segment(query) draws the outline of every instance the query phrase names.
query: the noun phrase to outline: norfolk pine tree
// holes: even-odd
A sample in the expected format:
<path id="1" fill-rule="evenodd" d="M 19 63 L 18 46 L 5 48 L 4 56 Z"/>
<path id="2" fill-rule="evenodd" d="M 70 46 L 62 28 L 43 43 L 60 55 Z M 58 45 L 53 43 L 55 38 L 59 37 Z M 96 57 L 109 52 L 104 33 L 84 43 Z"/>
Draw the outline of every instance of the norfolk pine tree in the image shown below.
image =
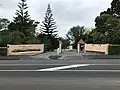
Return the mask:
<path id="1" fill-rule="evenodd" d="M 59 32 L 55 29 L 57 29 L 56 23 L 53 17 L 52 11 L 49 3 L 48 6 L 47 10 L 45 14 L 44 21 L 42 23 L 41 27 L 42 33 L 43 33 L 45 37 L 44 42 L 48 52 L 48 50 L 50 50 L 54 49 L 54 44 L 53 46 L 54 40 L 57 36 L 57 32 Z"/>
<path id="2" fill-rule="evenodd" d="M 12 21 L 11 24 L 9 26 L 9 30 L 12 31 L 18 31 L 22 32 L 25 36 L 26 37 L 34 36 L 35 32 L 35 29 L 39 23 L 40 22 L 34 22 L 36 21 L 32 20 L 29 14 L 27 8 L 28 10 L 28 7 L 26 1 L 28 0 L 20 0 L 22 1 L 18 3 L 18 8 L 20 9 L 16 10 L 15 16 L 16 15 L 16 17 L 14 17 L 13 23 Z"/>

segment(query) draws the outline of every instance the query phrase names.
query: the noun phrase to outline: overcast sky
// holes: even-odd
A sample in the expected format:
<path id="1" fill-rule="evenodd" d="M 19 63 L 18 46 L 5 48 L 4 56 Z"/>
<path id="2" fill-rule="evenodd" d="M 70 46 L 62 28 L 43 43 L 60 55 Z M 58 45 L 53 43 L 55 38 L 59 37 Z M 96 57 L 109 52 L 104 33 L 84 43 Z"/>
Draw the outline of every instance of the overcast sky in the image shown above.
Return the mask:
<path id="1" fill-rule="evenodd" d="M 83 25 L 89 28 L 94 27 L 94 23 L 95 17 L 99 15 L 101 11 L 103 11 L 110 7 L 110 4 L 112 0 L 28 0 L 29 12 L 32 18 L 40 22 L 43 20 L 44 14 L 47 8 L 48 3 L 50 3 L 52 8 L 55 20 L 56 20 L 59 32 L 59 36 L 64 36 L 69 30 L 72 26 L 77 25 Z M 17 7 L 17 5 L 20 0 L 0 0 L 0 4 L 2 4 L 2 6 L 0 6 L 0 17 L 8 18 L 11 22 L 15 14 Z"/>

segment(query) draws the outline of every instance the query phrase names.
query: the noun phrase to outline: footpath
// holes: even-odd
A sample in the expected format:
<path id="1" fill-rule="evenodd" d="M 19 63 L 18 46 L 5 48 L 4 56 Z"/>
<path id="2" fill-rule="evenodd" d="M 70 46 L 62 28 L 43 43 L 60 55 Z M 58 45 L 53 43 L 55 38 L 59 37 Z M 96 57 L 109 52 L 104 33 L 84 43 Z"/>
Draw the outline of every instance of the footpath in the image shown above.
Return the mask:
<path id="1" fill-rule="evenodd" d="M 0 56 L 0 60 L 48 60 L 52 59 L 52 58 L 57 60 L 57 59 L 61 60 L 78 60 L 85 59 L 83 60 L 88 59 L 120 59 L 120 55 L 105 55 L 98 53 L 89 52 L 83 53 L 78 53 L 75 51 L 66 51 L 62 53 L 59 55 L 57 55 L 57 52 L 53 51 L 55 52 L 49 52 L 36 55 L 32 55 L 18 56 Z M 56 59 L 57 56 L 59 58 Z M 49 57 L 53 57 L 51 58 Z"/>

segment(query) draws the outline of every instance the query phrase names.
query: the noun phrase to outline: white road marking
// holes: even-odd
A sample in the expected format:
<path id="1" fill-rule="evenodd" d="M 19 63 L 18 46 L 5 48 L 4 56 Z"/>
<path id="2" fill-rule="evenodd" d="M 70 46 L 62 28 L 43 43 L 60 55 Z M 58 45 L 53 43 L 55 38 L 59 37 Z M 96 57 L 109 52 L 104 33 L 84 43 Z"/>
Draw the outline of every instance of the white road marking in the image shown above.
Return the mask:
<path id="1" fill-rule="evenodd" d="M 41 66 L 46 65 L 50 66 L 55 65 L 69 65 L 67 64 L 0 64 L 0 66 L 30 66 L 41 65 Z"/>
<path id="2" fill-rule="evenodd" d="M 56 65 L 65 65 L 63 66 L 67 65 L 66 66 L 71 64 L 0 64 L 0 66 L 29 66 L 42 65 L 40 66 L 45 65 L 51 65 L 49 66 Z M 109 66 L 110 65 L 111 66 L 116 65 L 120 65 L 120 64 L 89 64 L 89 65 L 97 66 L 98 65 L 102 65 Z M 87 64 L 87 65 L 88 65 L 88 64 Z"/>
<path id="3" fill-rule="evenodd" d="M 120 65 L 120 64 L 92 64 L 94 65 L 98 66 L 96 65 L 102 65 L 109 66 L 118 65 L 116 66 Z"/>
<path id="4" fill-rule="evenodd" d="M 72 68 L 81 67 L 90 66 L 92 64 L 77 64 L 75 65 L 63 66 L 50 68 L 43 69 L 35 70 L 38 71 L 54 71 L 66 69 Z"/>
<path id="5" fill-rule="evenodd" d="M 36 70 L 0 70 L 0 72 L 36 72 Z"/>
<path id="6" fill-rule="evenodd" d="M 56 65 L 56 68 L 55 66 L 53 68 L 49 68 L 36 70 L 0 70 L 0 72 L 48 72 L 46 71 L 53 72 L 120 72 L 120 70 L 64 70 L 67 69 L 79 67 L 95 66 L 100 65 L 107 65 L 105 66 L 112 65 L 110 66 L 115 65 L 120 65 L 120 64 L 77 64 L 73 65 L 65 64 L 0 64 L 0 66 L 27 66 L 34 65 L 32 66 L 37 65 L 48 65 L 52 66 L 52 65 Z M 57 65 L 61 65 L 62 66 L 58 66 L 57 68 Z"/>
<path id="7" fill-rule="evenodd" d="M 0 70 L 0 72 L 111 72 L 115 73 L 116 72 L 120 73 L 120 70 L 59 70 L 51 71 L 47 71 L 33 70 Z"/>
<path id="8" fill-rule="evenodd" d="M 57 70 L 57 72 L 120 72 L 120 70 Z"/>

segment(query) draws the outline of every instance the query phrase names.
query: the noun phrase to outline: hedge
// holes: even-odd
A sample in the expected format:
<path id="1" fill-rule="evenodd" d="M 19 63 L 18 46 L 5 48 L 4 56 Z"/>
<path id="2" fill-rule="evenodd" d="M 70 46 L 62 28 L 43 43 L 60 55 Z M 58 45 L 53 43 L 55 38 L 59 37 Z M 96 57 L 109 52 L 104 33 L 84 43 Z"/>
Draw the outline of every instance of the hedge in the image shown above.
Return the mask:
<path id="1" fill-rule="evenodd" d="M 55 56 L 50 56 L 47 58 L 54 59 L 58 59 L 62 56 L 58 55 L 53 55 Z"/>
<path id="2" fill-rule="evenodd" d="M 120 55 L 120 45 L 109 45 L 108 50 L 109 55 Z"/>
<path id="3" fill-rule="evenodd" d="M 7 47 L 0 47 L 0 56 L 7 56 Z"/>

